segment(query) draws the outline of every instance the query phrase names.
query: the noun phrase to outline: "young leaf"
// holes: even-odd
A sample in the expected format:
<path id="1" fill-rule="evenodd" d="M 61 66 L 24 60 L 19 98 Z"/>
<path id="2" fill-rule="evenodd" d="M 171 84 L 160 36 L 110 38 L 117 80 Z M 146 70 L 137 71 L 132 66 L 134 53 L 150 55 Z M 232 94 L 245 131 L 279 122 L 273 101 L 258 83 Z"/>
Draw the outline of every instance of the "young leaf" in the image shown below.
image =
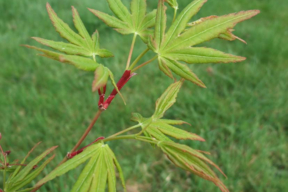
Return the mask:
<path id="1" fill-rule="evenodd" d="M 236 56 L 229 54 L 224 53 L 220 51 L 214 49 L 201 47 L 193 47 L 189 48 L 186 48 L 177 50 L 170 52 L 165 53 L 163 56 L 172 60 L 183 61 L 187 63 L 191 64 L 200 63 L 198 64 L 209 63 L 223 63 L 240 62 L 245 60 L 246 58 L 244 57 Z"/>
<path id="2" fill-rule="evenodd" d="M 99 65 L 95 71 L 95 75 L 94 80 L 92 84 L 92 91 L 94 92 L 103 87 L 107 84 L 108 79 L 109 75 L 109 70 L 105 67 L 103 65 Z"/>
<path id="3" fill-rule="evenodd" d="M 65 23 L 60 19 L 51 7 L 49 3 L 47 3 L 46 6 L 49 16 L 56 30 L 62 37 L 66 39 L 70 42 L 76 45 L 83 46 L 85 46 L 85 43 L 81 36 L 76 33 Z"/>
<path id="4" fill-rule="evenodd" d="M 187 24 L 192 17 L 196 14 L 207 0 L 195 0 L 189 4 L 179 15 L 173 23 L 172 25 L 165 36 L 165 41 L 163 44 L 163 48 L 164 50 L 167 44 L 168 44 L 174 39 L 186 28 Z M 179 6 L 177 5 L 172 5 L 175 6 Z"/>
<path id="5" fill-rule="evenodd" d="M 155 29 L 154 36 L 154 40 L 157 46 L 157 50 L 159 50 L 161 46 L 162 41 L 164 37 L 166 26 L 166 11 L 167 7 L 164 4 L 164 0 L 159 0 L 158 2 L 158 6 L 157 10 L 156 19 Z"/>
<path id="6" fill-rule="evenodd" d="M 83 58 L 81 61 L 80 57 L 73 57 L 69 55 L 92 56 L 95 61 L 95 56 L 99 55 L 101 57 L 112 57 L 113 55 L 111 52 L 105 49 L 100 49 L 99 40 L 99 35 L 97 31 L 93 35 L 93 37 L 90 36 L 83 23 L 76 9 L 72 6 L 73 17 L 73 21 L 80 35 L 76 33 L 65 23 L 59 18 L 49 4 L 47 2 L 47 10 L 49 15 L 56 30 L 60 33 L 63 38 L 67 39 L 71 43 L 58 42 L 35 37 L 33 39 L 42 44 L 50 47 L 66 54 L 62 54 L 46 50 L 32 46 L 26 46 L 26 47 L 38 50 L 44 53 L 42 56 L 56 60 L 62 62 L 66 62 L 72 64 L 81 69 L 88 71 L 95 71 L 96 67 L 95 66 L 95 62 L 91 63 L 87 58 Z M 69 59 L 76 59 L 74 61 Z M 84 63 L 79 63 L 79 61 L 83 62 Z M 86 61 L 85 60 L 89 63 L 84 62 Z"/>
<path id="7" fill-rule="evenodd" d="M 156 103 L 156 107 L 155 112 L 153 116 L 153 118 L 159 119 L 159 118 L 163 117 L 164 113 L 176 102 L 176 98 L 179 91 L 181 87 L 183 82 L 181 81 L 177 81 L 179 82 L 174 83 L 167 88 L 166 90 L 157 101 Z"/>
<path id="8" fill-rule="evenodd" d="M 206 20 L 196 25 L 182 34 L 174 41 L 168 45 L 166 51 L 169 50 L 173 50 L 190 47 L 210 40 L 214 38 L 218 38 L 221 33 L 226 33 L 227 29 L 231 29 L 238 23 L 245 20 L 249 19 L 254 16 L 260 13 L 259 12 L 258 10 L 252 10 L 250 11 L 243 11 L 235 14 L 231 14 L 209 19 Z"/>
<path id="9" fill-rule="evenodd" d="M 163 59 L 163 61 L 171 70 L 172 71 L 176 74 L 185 79 L 192 82 L 201 87 L 206 88 L 205 84 L 185 65 L 173 60 L 165 59 Z"/>

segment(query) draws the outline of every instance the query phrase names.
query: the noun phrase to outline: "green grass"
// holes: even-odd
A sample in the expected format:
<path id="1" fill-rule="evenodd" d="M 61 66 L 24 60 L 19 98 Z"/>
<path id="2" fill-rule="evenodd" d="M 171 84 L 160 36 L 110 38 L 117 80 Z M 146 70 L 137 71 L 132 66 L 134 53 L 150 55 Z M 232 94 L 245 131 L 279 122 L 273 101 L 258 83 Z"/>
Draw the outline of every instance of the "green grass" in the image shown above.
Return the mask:
<path id="1" fill-rule="evenodd" d="M 281 192 L 288 191 L 288 148 L 287 144 L 288 138 L 288 72 L 287 68 L 288 60 L 288 30 L 287 19 L 288 1 L 282 0 L 241 0 L 210 0 L 195 18 L 212 15 L 221 15 L 248 9 L 261 9 L 261 14 L 253 19 L 240 24 L 236 28 L 236 34 L 245 39 L 248 45 L 237 42 L 229 42 L 221 40 L 214 40 L 204 45 L 235 54 L 247 57 L 247 61 L 236 64 L 206 65 L 196 65 L 190 66 L 207 86 L 207 89 L 202 89 L 186 81 L 177 102 L 166 114 L 166 118 L 181 119 L 193 124 L 182 128 L 200 135 L 206 139 L 205 143 L 188 141 L 184 142 L 194 148 L 212 152 L 210 158 L 220 166 L 227 175 L 228 179 L 222 178 L 232 192 Z M 12 151 L 11 158 L 23 158 L 36 142 L 43 141 L 34 154 L 34 158 L 42 150 L 55 145 L 59 145 L 56 158 L 49 168 L 45 170 L 46 175 L 61 160 L 77 141 L 88 125 L 97 110 L 97 95 L 91 93 L 92 73 L 81 72 L 74 68 L 37 56 L 35 51 L 22 48 L 20 44 L 36 44 L 29 37 L 36 36 L 60 41 L 59 35 L 54 31 L 45 10 L 45 1 L 10 1 L 0 0 L 0 61 L 1 65 L 0 76 L 0 130 L 3 136 L 1 143 L 4 149 Z M 158 149 L 142 143 L 127 141 L 116 141 L 110 143 L 122 166 L 128 185 L 138 186 L 140 191 L 162 192 L 206 192 L 219 191 L 213 184 L 178 169 L 168 161 Z M 149 117 L 153 113 L 155 101 L 172 81 L 161 73 L 155 62 L 141 70 L 122 91 L 127 101 L 126 107 L 118 96 L 109 109 L 103 114 L 84 144 L 87 144 L 99 136 L 107 136 L 133 124 L 130 120 L 131 112 L 137 112 Z M 102 47 L 106 48 L 115 54 L 114 58 L 102 60 L 104 64 L 111 68 L 118 80 L 125 66 L 132 36 L 121 36 L 100 21 L 86 9 L 87 7 L 109 12 L 106 0 L 48 0 L 58 15 L 72 26 L 71 5 L 76 7 L 90 32 L 99 29 Z M 68 192 L 80 172 L 80 168 L 45 185 L 40 191 Z M 139 48 L 135 50 L 135 56 L 146 47 L 138 40 Z M 148 0 L 150 10 L 156 6 L 156 1 Z M 191 0 L 181 0 L 180 7 L 185 5 Z M 172 15 L 170 10 L 170 20 Z"/>

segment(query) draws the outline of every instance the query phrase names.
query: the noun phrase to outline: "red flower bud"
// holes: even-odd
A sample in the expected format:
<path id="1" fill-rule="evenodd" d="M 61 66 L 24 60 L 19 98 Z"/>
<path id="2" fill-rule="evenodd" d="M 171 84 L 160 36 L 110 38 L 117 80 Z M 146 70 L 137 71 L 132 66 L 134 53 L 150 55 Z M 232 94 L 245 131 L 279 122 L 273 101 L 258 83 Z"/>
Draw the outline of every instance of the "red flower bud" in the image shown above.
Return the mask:
<path id="1" fill-rule="evenodd" d="M 34 164 L 33 169 L 35 169 L 39 166 L 37 165 L 35 165 Z"/>
<path id="2" fill-rule="evenodd" d="M 9 150 L 4 153 L 8 156 L 11 152 L 10 150 Z"/>

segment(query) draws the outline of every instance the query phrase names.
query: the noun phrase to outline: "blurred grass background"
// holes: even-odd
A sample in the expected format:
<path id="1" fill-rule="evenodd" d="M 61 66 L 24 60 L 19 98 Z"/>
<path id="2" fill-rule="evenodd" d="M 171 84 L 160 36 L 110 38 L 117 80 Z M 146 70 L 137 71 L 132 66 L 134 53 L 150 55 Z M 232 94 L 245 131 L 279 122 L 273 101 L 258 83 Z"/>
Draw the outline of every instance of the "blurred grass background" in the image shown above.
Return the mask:
<path id="1" fill-rule="evenodd" d="M 196 65 L 190 66 L 209 88 L 202 89 L 191 83 L 186 82 L 178 97 L 178 102 L 166 113 L 166 118 L 181 119 L 191 123 L 193 127 L 185 126 L 181 128 L 198 134 L 207 139 L 205 143 L 188 141 L 184 143 L 194 148 L 212 152 L 211 159 L 219 165 L 227 175 L 228 179 L 221 177 L 232 192 L 281 192 L 288 191 L 288 163 L 287 159 L 288 119 L 288 72 L 287 68 L 288 60 L 288 1 L 284 0 L 209 0 L 194 19 L 211 15 L 222 15 L 243 10 L 260 9 L 262 13 L 254 18 L 238 25 L 235 34 L 246 40 L 248 45 L 237 42 L 229 42 L 221 40 L 214 40 L 204 45 L 238 55 L 247 57 L 247 61 L 236 64 Z M 59 145 L 56 159 L 45 171 L 46 175 L 59 162 L 74 145 L 88 125 L 97 110 L 97 95 L 91 94 L 91 85 L 93 78 L 93 73 L 82 72 L 74 68 L 37 56 L 35 51 L 20 47 L 20 43 L 36 45 L 29 37 L 35 36 L 55 40 L 61 39 L 52 26 L 45 9 L 46 1 L 50 3 L 60 18 L 72 26 L 71 4 L 77 8 L 90 33 L 98 29 L 100 33 L 102 47 L 110 50 L 115 54 L 114 58 L 102 60 L 103 64 L 112 68 L 117 80 L 121 75 L 125 66 L 132 36 L 122 36 L 105 25 L 87 10 L 87 7 L 111 13 L 105 0 L 41 0 L 36 1 L 22 0 L 0 0 L 0 61 L 1 65 L 0 76 L 0 131 L 3 135 L 2 144 L 4 149 L 12 151 L 11 158 L 22 158 L 37 142 L 42 141 L 41 147 L 35 151 L 34 157 L 43 150 L 54 145 Z M 124 171 L 126 180 L 131 192 L 143 191 L 160 192 L 206 192 L 219 191 L 213 184 L 185 172 L 173 166 L 158 149 L 142 143 L 131 141 L 116 141 L 109 143 L 116 154 Z M 103 114 L 84 144 L 88 144 L 101 135 L 107 136 L 133 124 L 130 120 L 132 111 L 147 116 L 153 114 L 155 101 L 172 81 L 158 70 L 156 61 L 141 70 L 122 91 L 127 101 L 126 107 L 118 96 L 109 109 Z M 80 172 L 80 168 L 45 185 L 40 191 L 67 192 L 75 182 Z M 145 45 L 139 39 L 134 57 L 145 49 Z M 150 11 L 156 7 L 157 1 L 147 0 Z M 180 0 L 181 9 L 191 0 Z M 168 10 L 169 18 L 172 19 L 172 11 Z M 143 61 L 149 59 L 149 54 Z M 123 1 L 128 4 L 130 0 Z"/>

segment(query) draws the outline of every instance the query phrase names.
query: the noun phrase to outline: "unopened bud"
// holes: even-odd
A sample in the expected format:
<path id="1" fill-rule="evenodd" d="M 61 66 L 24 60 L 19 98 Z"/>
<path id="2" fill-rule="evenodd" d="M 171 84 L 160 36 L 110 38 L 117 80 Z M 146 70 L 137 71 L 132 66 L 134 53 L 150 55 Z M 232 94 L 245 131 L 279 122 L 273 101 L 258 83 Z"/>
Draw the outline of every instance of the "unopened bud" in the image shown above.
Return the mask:
<path id="1" fill-rule="evenodd" d="M 39 166 L 37 165 L 35 165 L 34 164 L 33 169 L 35 169 Z"/>
<path id="2" fill-rule="evenodd" d="M 4 153 L 8 156 L 11 152 L 10 150 L 9 150 Z"/>

